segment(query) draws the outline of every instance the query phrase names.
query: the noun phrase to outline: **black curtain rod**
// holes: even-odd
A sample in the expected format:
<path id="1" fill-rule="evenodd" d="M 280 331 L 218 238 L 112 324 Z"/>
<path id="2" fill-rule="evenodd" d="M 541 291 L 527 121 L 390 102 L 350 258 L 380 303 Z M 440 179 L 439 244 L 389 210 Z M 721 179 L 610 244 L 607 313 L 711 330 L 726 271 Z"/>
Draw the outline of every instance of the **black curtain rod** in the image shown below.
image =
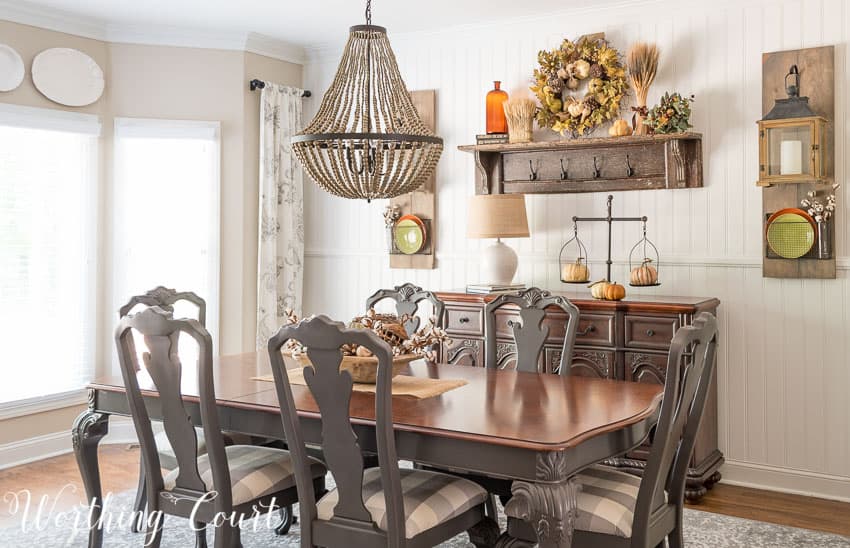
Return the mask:
<path id="1" fill-rule="evenodd" d="M 254 79 L 249 82 L 251 92 L 257 89 L 263 89 L 266 84 L 264 81 L 258 79 Z M 304 90 L 301 97 L 311 97 L 312 93 L 308 90 Z"/>

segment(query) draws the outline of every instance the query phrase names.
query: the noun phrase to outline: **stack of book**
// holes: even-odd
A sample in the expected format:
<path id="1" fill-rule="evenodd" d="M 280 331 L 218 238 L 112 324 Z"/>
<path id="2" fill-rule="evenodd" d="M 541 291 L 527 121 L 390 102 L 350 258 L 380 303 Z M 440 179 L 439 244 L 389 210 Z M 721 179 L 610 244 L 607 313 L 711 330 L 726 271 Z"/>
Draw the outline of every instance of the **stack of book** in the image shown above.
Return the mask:
<path id="1" fill-rule="evenodd" d="M 480 134 L 476 135 L 476 143 L 480 145 L 489 144 L 506 144 L 510 141 L 507 133 L 494 133 L 492 134 Z"/>
<path id="2" fill-rule="evenodd" d="M 513 292 L 522 290 L 526 288 L 525 284 L 471 284 L 466 287 L 466 293 L 481 294 L 499 293 L 508 292 Z"/>

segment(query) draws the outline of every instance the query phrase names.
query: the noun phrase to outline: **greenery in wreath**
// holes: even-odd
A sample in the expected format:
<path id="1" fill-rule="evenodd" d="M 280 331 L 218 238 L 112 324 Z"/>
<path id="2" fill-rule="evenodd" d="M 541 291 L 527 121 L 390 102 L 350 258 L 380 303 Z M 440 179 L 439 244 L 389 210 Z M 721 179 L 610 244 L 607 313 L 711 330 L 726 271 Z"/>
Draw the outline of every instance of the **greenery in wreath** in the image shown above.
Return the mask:
<path id="1" fill-rule="evenodd" d="M 694 100 L 694 95 L 686 98 L 677 92 L 672 94 L 665 92 L 658 105 L 649 110 L 647 117 L 644 121 L 645 125 L 649 126 L 652 132 L 659 134 L 667 134 L 684 132 L 693 127 L 690 123 L 691 109 L 691 104 Z"/>
<path id="2" fill-rule="evenodd" d="M 569 133 L 575 136 L 587 134 L 600 125 L 618 117 L 620 103 L 628 88 L 625 70 L 621 63 L 619 51 L 609 46 L 604 38 L 583 38 L 576 42 L 565 39 L 558 49 L 538 52 L 539 68 L 534 70 L 535 85 L 530 88 L 536 95 L 541 104 L 535 116 L 539 126 L 549 128 L 562 134 Z"/>

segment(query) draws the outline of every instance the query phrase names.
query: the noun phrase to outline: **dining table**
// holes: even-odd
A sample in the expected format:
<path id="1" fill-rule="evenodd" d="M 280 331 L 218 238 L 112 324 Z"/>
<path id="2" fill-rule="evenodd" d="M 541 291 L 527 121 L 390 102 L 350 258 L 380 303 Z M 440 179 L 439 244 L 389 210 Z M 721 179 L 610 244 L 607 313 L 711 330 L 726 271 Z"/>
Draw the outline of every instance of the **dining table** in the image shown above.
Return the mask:
<path id="1" fill-rule="evenodd" d="M 659 415 L 663 386 L 654 384 L 431 363 L 421 359 L 408 364 L 400 374 L 416 377 L 465 381 L 463 385 L 434 397 L 393 396 L 392 414 L 398 457 L 424 466 L 510 481 L 512 495 L 505 509 L 509 524 L 505 532 L 469 532 L 492 538 L 494 546 L 519 546 L 568 547 L 571 543 L 580 485 L 575 475 L 584 468 L 637 447 L 647 438 Z M 286 440 L 274 384 L 258 378 L 271 374 L 268 354 L 264 351 L 217 357 L 214 362 L 216 401 L 222 429 L 267 438 Z M 131 416 L 127 395 L 121 375 L 100 377 L 89 383 L 88 407 L 73 423 L 72 443 L 90 506 L 89 548 L 101 547 L 104 531 L 99 525 L 103 502 L 97 450 L 100 441 L 108 432 L 109 416 Z M 350 403 L 351 424 L 363 453 L 377 454 L 374 393 L 354 391 Z M 322 446 L 321 415 L 307 386 L 291 385 L 306 443 Z M 195 425 L 201 426 L 197 369 L 184 362 L 181 379 L 184 408 Z M 140 386 L 151 421 L 163 419 L 156 389 L 144 371 L 138 372 Z M 288 360 L 287 367 L 299 366 Z"/>

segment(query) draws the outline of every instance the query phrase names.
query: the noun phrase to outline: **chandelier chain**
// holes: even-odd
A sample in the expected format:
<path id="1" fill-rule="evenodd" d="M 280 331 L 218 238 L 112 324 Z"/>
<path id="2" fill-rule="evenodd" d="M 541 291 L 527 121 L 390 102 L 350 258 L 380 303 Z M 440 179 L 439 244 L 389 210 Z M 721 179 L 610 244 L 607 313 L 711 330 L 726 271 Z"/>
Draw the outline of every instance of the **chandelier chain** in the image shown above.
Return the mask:
<path id="1" fill-rule="evenodd" d="M 366 23 L 367 25 L 371 25 L 371 0 L 367 0 L 365 15 L 366 17 Z"/>

